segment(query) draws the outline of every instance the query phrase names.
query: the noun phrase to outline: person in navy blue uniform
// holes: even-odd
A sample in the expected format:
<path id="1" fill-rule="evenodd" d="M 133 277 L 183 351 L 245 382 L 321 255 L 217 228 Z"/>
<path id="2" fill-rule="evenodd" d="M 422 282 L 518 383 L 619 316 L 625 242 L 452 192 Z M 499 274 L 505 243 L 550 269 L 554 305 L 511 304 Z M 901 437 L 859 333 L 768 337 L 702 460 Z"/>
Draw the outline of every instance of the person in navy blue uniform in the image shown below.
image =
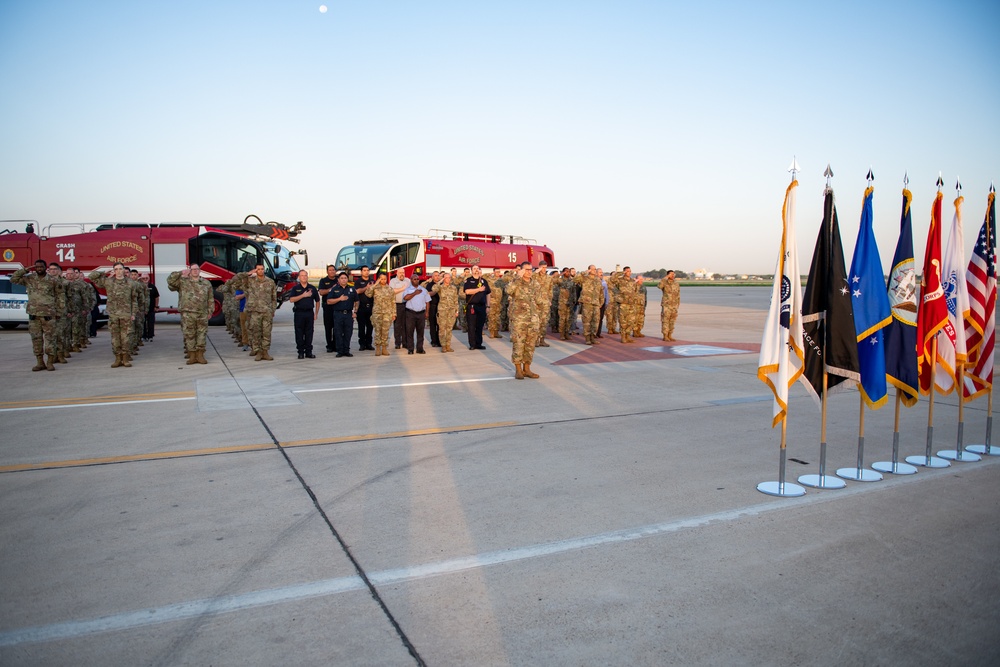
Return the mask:
<path id="1" fill-rule="evenodd" d="M 298 281 L 289 292 L 288 301 L 293 304 L 293 311 L 295 338 L 298 355 L 298 359 L 309 358 L 314 359 L 313 347 L 314 322 L 318 317 L 321 297 L 317 288 L 308 283 L 308 274 L 307 270 L 301 270 L 298 275 Z"/>
<path id="2" fill-rule="evenodd" d="M 471 350 L 483 350 L 487 349 L 483 344 L 483 330 L 486 322 L 487 312 L 487 296 L 491 291 L 488 283 L 482 276 L 481 268 L 477 265 L 472 268 L 472 275 L 464 282 L 463 289 L 466 298 L 469 346 Z"/>
<path id="3" fill-rule="evenodd" d="M 352 357 L 350 350 L 350 344 L 353 333 L 355 312 L 357 305 L 357 294 L 355 288 L 348 284 L 348 276 L 346 272 L 340 272 L 337 276 L 337 282 L 330 290 L 327 296 L 327 304 L 332 308 L 333 324 L 334 346 L 337 352 L 336 357 Z"/>
<path id="4" fill-rule="evenodd" d="M 330 353 L 334 351 L 333 323 L 334 319 L 332 306 L 327 301 L 328 295 L 331 289 L 337 284 L 336 271 L 334 265 L 327 265 L 326 269 L 327 275 L 319 281 L 318 286 L 319 293 L 322 298 L 323 314 L 326 348 L 326 352 Z"/>
<path id="5" fill-rule="evenodd" d="M 374 351 L 373 342 L 373 331 L 372 316 L 374 301 L 369 288 L 375 284 L 376 280 L 371 274 L 368 266 L 362 266 L 360 277 L 355 278 L 353 285 L 357 294 L 357 316 L 359 347 L 360 351 Z"/>

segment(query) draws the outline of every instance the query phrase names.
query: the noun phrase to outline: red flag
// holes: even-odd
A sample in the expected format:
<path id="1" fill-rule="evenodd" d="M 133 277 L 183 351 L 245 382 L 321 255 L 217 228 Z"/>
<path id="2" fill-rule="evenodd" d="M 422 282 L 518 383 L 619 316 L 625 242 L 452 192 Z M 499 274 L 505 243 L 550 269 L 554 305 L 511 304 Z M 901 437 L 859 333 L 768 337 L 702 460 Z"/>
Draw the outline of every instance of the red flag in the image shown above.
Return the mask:
<path id="1" fill-rule="evenodd" d="M 948 312 L 941 280 L 942 251 L 941 246 L 941 216 L 943 195 L 939 191 L 932 207 L 930 227 L 927 240 L 921 285 L 921 298 L 918 312 L 917 335 L 919 380 L 921 393 L 928 394 L 931 390 L 934 380 L 931 370 L 935 352 L 934 340 L 936 335 L 948 322 Z"/>
<path id="2" fill-rule="evenodd" d="M 965 376 L 964 398 L 973 399 L 987 392 L 992 385 L 995 335 L 996 271 L 995 250 L 996 246 L 995 193 L 990 192 L 986 215 L 968 267 L 967 279 L 971 311 L 967 326 L 969 357 L 969 367 Z"/>

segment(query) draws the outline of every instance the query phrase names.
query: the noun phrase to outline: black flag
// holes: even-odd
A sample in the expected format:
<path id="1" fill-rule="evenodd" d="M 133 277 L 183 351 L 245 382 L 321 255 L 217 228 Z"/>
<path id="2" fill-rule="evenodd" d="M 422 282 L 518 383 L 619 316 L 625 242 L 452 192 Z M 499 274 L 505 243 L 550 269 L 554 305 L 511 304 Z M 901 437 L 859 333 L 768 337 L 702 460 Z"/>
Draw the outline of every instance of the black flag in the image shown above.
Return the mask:
<path id="1" fill-rule="evenodd" d="M 804 376 L 816 399 L 823 397 L 823 372 L 828 373 L 827 392 L 833 393 L 834 388 L 848 380 L 860 381 L 858 354 L 851 298 L 851 286 L 848 281 L 833 192 L 829 185 L 825 192 L 824 215 L 814 251 L 803 302 L 803 342 L 805 362 Z"/>

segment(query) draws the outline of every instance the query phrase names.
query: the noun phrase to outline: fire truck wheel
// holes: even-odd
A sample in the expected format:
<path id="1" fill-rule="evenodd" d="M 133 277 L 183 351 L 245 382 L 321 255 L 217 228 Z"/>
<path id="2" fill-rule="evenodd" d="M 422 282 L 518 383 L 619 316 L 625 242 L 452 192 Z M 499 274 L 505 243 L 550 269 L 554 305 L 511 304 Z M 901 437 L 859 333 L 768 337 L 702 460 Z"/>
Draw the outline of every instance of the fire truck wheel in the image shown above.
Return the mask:
<path id="1" fill-rule="evenodd" d="M 221 326 L 225 324 L 225 318 L 222 307 L 223 301 L 223 295 L 217 290 L 213 290 L 214 308 L 209 320 L 209 326 Z"/>

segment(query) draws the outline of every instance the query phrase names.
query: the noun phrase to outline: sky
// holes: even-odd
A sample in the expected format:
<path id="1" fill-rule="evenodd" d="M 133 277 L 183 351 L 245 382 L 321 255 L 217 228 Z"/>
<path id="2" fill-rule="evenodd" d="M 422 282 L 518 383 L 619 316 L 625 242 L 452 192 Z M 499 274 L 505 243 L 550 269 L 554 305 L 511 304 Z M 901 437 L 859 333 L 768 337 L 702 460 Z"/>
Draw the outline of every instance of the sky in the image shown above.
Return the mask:
<path id="1" fill-rule="evenodd" d="M 869 167 L 875 175 L 875 232 L 887 273 L 898 233 L 904 173 L 913 194 L 914 247 L 920 264 L 939 172 L 944 178 L 946 233 L 958 177 L 963 185 L 966 258 L 981 224 L 991 182 L 1000 182 L 1000 2 L 672 2 L 606 1 L 260 0 L 234 1 L 0 0 L 0 219 L 32 219 L 40 222 L 188 221 L 202 224 L 241 223 L 248 214 L 288 224 L 303 220 L 311 268 L 332 261 L 340 247 L 387 232 L 421 234 L 440 229 L 524 236 L 553 248 L 557 265 L 679 269 L 734 273 L 772 273 L 780 240 L 782 203 L 793 156 L 800 166 L 796 229 L 802 265 L 807 267 L 821 219 L 825 168 L 831 166 L 846 257 L 852 255 Z"/>

